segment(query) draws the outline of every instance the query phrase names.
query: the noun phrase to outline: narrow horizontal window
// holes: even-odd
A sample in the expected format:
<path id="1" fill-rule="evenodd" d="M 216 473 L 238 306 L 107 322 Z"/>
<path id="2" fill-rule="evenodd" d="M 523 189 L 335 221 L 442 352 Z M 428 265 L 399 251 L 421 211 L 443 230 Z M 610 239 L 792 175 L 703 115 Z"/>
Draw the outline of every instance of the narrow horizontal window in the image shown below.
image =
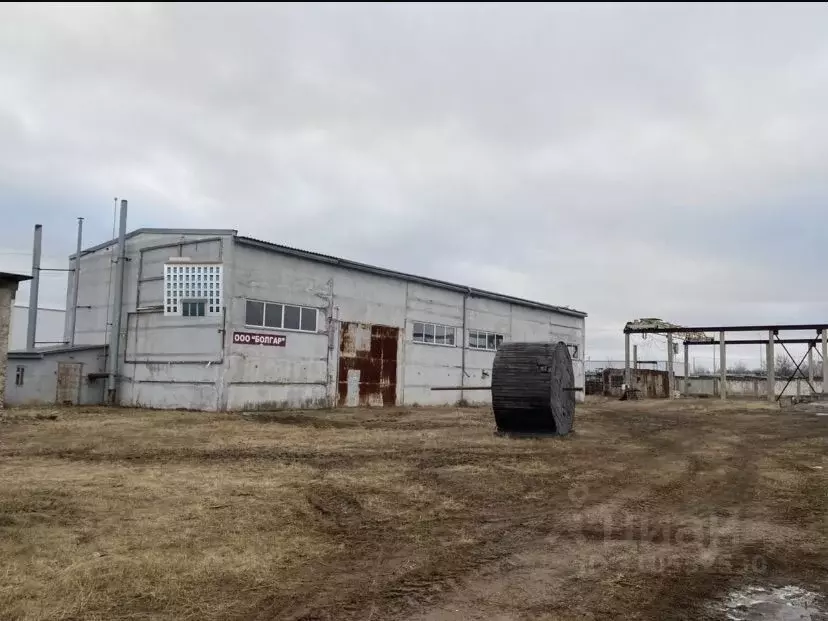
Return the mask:
<path id="1" fill-rule="evenodd" d="M 496 351 L 504 339 L 502 334 L 470 330 L 468 334 L 468 347 L 472 349 L 479 349 L 483 350 Z"/>
<path id="2" fill-rule="evenodd" d="M 412 341 L 414 342 L 448 346 L 455 346 L 455 329 L 454 327 L 437 324 L 421 322 L 412 322 Z"/>
<path id="3" fill-rule="evenodd" d="M 246 300 L 245 325 L 310 332 L 317 332 L 318 319 L 318 309 L 310 307 L 304 307 L 293 305 L 252 300 Z"/>

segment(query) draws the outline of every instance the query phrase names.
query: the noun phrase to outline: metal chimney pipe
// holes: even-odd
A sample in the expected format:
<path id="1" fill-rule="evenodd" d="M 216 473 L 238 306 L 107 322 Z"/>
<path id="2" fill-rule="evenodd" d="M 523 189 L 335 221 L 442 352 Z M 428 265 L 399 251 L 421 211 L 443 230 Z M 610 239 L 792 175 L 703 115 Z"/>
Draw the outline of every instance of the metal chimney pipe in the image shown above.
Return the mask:
<path id="1" fill-rule="evenodd" d="M 70 318 L 69 335 L 69 345 L 74 347 L 75 340 L 78 304 L 80 269 L 80 263 L 82 244 L 83 218 L 78 217 L 77 248 L 75 258 L 73 280 L 73 299 Z"/>
<path id="2" fill-rule="evenodd" d="M 117 404 L 117 376 L 119 372 L 119 366 L 122 316 L 123 312 L 123 291 L 125 274 L 126 254 L 125 242 L 127 218 L 127 200 L 121 200 L 118 245 L 118 255 L 116 261 L 115 286 L 113 305 L 113 320 L 109 348 L 107 388 L 107 396 L 110 404 Z"/>
<path id="3" fill-rule="evenodd" d="M 42 245 L 42 224 L 36 224 L 34 228 L 33 253 L 32 260 L 32 279 L 30 285 L 30 291 L 26 348 L 29 350 L 35 350 L 39 287 L 41 255 Z"/>

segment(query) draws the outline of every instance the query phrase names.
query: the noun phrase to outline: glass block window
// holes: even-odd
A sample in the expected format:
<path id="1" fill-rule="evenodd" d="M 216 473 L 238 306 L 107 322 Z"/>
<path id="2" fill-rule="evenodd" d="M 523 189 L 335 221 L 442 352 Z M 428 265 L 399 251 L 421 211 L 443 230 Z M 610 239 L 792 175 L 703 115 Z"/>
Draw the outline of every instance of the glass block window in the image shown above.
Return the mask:
<path id="1" fill-rule="evenodd" d="M 193 317 L 222 315 L 222 291 L 223 279 L 222 264 L 167 263 L 164 267 L 164 315 Z"/>

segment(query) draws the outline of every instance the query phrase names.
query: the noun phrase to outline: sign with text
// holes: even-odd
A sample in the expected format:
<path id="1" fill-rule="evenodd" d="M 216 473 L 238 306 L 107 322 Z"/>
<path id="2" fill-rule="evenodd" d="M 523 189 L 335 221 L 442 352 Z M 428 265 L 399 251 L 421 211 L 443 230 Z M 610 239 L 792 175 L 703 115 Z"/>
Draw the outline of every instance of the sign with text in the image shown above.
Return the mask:
<path id="1" fill-rule="evenodd" d="M 286 335 L 244 332 L 233 332 L 233 344 L 245 344 L 262 345 L 282 347 L 286 346 Z"/>

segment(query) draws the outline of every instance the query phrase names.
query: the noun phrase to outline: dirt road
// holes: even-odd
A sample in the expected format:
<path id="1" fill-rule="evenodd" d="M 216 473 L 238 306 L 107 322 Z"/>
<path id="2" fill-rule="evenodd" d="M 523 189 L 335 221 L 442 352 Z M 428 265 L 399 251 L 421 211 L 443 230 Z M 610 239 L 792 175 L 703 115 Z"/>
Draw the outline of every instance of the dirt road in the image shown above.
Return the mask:
<path id="1" fill-rule="evenodd" d="M 828 594 L 828 459 L 828 417 L 781 413 L 762 404 L 700 402 L 596 402 L 578 408 L 575 434 L 563 439 L 506 439 L 493 434 L 491 413 L 483 409 L 367 410 L 246 416 L 118 410 L 59 410 L 52 421 L 41 411 L 11 411 L 0 427 L 0 617 L 14 619 L 397 619 L 439 621 L 469 619 L 722 619 L 729 591 L 752 585 L 793 585 L 817 594 Z"/>

